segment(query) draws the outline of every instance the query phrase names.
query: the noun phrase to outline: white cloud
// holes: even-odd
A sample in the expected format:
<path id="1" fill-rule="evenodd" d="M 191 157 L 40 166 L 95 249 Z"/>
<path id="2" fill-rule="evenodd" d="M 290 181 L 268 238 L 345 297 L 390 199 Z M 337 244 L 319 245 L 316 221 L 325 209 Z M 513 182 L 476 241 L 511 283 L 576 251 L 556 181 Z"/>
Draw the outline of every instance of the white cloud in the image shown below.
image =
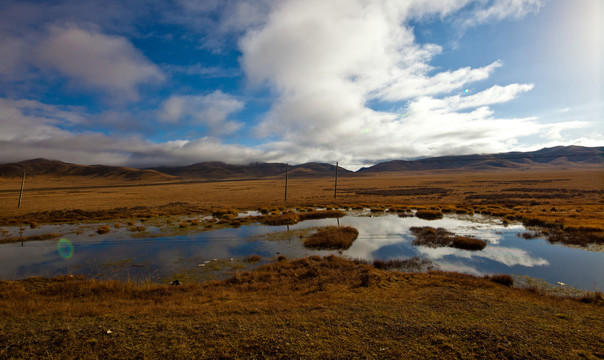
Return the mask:
<path id="1" fill-rule="evenodd" d="M 52 68 L 70 79 L 74 84 L 102 91 L 114 98 L 124 98 L 128 100 L 138 100 L 138 88 L 141 84 L 164 81 L 164 75 L 156 65 L 152 63 L 124 37 L 103 34 L 94 29 L 88 29 L 73 25 L 69 26 L 51 26 L 49 32 L 49 36 L 38 46 L 39 66 Z"/>
<path id="2" fill-rule="evenodd" d="M 513 100 L 520 93 L 532 90 L 534 86 L 533 84 L 512 84 L 505 86 L 495 85 L 487 89 L 475 94 L 467 96 L 456 95 L 440 99 L 436 99 L 424 96 L 423 100 L 429 103 L 430 110 L 435 111 L 455 111 L 470 108 L 476 108 L 494 104 L 504 103 Z"/>
<path id="3" fill-rule="evenodd" d="M 495 0 L 486 2 L 486 5 L 474 12 L 472 17 L 466 20 L 465 25 L 473 25 L 487 22 L 488 21 L 498 21 L 507 18 L 511 18 L 518 19 L 523 17 L 530 13 L 538 12 L 544 1 L 542 0 Z"/>
<path id="4" fill-rule="evenodd" d="M 242 124 L 234 121 L 228 121 L 229 116 L 243 109 L 245 104 L 241 101 L 234 97 L 218 90 L 210 94 L 204 96 L 176 95 L 169 97 L 163 104 L 159 112 L 159 119 L 165 122 L 175 123 L 185 121 L 191 123 L 201 124 L 205 125 L 211 135 L 231 134 L 241 128 Z"/>
<path id="5" fill-rule="evenodd" d="M 516 96 L 533 88 L 532 84 L 495 85 L 474 95 L 439 97 L 460 89 L 468 83 L 486 80 L 503 62 L 496 61 L 483 67 L 438 70 L 428 63 L 442 50 L 436 44 L 418 44 L 407 22 L 414 17 L 433 14 L 444 16 L 464 6 L 465 2 L 382 2 L 289 0 L 274 8 L 264 26 L 250 30 L 241 40 L 242 66 L 251 84 L 257 86 L 266 84 L 278 95 L 266 117 L 255 128 L 259 137 L 278 136 L 281 140 L 273 146 L 297 152 L 306 160 L 321 159 L 355 163 L 355 158 L 373 161 L 408 156 L 505 151 L 516 138 L 538 133 L 543 130 L 534 117 L 507 119 L 498 119 L 488 106 L 513 100 Z M 393 111 L 374 110 L 369 103 L 387 104 L 407 100 L 404 118 Z M 509 16 L 521 16 L 519 10 Z"/>

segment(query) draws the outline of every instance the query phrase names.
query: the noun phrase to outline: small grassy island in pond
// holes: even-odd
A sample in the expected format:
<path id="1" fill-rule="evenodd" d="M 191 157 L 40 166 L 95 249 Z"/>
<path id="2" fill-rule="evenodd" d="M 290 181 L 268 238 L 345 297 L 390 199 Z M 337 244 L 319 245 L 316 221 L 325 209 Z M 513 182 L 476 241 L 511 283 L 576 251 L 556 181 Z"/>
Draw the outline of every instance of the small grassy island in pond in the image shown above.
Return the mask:
<path id="1" fill-rule="evenodd" d="M 472 237 L 456 235 L 442 228 L 422 227 L 411 227 L 410 230 L 417 238 L 413 241 L 413 245 L 421 245 L 431 247 L 452 247 L 461 249 L 477 251 L 478 250 L 482 250 L 486 245 L 485 241 Z"/>
<path id="2" fill-rule="evenodd" d="M 348 249 L 356 239 L 358 235 L 358 230 L 349 226 L 341 227 L 333 226 L 329 226 L 324 228 L 320 228 L 317 232 L 304 241 L 304 246 L 308 248 L 321 249 Z"/>
<path id="3" fill-rule="evenodd" d="M 437 210 L 418 210 L 415 215 L 417 217 L 426 220 L 434 220 L 441 219 L 443 218 L 443 214 L 441 211 Z"/>

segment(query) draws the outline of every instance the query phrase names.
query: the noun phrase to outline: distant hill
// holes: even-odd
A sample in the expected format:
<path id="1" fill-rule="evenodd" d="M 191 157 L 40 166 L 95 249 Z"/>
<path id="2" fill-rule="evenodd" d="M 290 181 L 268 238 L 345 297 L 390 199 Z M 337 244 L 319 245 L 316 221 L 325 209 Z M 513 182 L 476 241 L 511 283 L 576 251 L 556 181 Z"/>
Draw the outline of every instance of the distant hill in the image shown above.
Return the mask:
<path id="1" fill-rule="evenodd" d="M 603 165 L 604 147 L 559 146 L 531 152 L 514 152 L 495 154 L 485 154 L 434 157 L 408 161 L 402 160 L 396 160 L 380 163 L 370 167 L 360 169 L 357 173 L 366 173 L 408 171 L 435 170 L 455 169 L 466 170 L 518 169 L 529 168 L 593 166 Z"/>
<path id="2" fill-rule="evenodd" d="M 0 177 L 21 177 L 25 170 L 29 176 L 45 175 L 52 176 L 74 176 L 104 178 L 115 180 L 144 181 L 205 180 L 274 178 L 284 176 L 286 165 L 282 163 L 254 163 L 246 165 L 233 165 L 220 162 L 204 162 L 178 167 L 160 167 L 144 169 L 98 165 L 80 165 L 45 159 L 35 159 L 20 162 L 0 165 Z M 355 174 L 368 174 L 386 172 L 433 170 L 445 170 L 452 169 L 468 171 L 503 169 L 532 169 L 594 167 L 603 166 L 604 147 L 559 146 L 531 152 L 514 152 L 495 154 L 433 157 L 415 160 L 396 160 L 384 162 L 358 170 Z M 315 162 L 298 165 L 289 166 L 288 176 L 293 178 L 332 177 L 335 173 L 335 165 Z M 355 172 L 339 167 L 338 174 L 342 176 L 354 176 Z"/>
<path id="3" fill-rule="evenodd" d="M 132 181 L 168 181 L 175 180 L 175 177 L 152 170 L 144 170 L 127 167 L 119 167 L 100 165 L 78 165 L 55 160 L 49 160 L 40 158 L 20 162 L 0 165 L 0 177 L 22 177 L 24 170 L 28 176 L 38 176 L 42 175 L 57 176 L 101 177 L 105 178 L 120 179 Z"/>
<path id="4" fill-rule="evenodd" d="M 237 179 L 260 178 L 284 176 L 286 168 L 286 164 L 280 163 L 254 163 L 246 165 L 233 165 L 220 162 L 203 162 L 186 166 L 178 167 L 156 167 L 151 169 L 167 174 L 181 177 L 185 179 Z M 288 176 L 293 177 L 316 177 L 333 176 L 335 173 L 335 165 L 320 163 L 308 163 L 304 164 L 289 166 L 288 172 Z M 354 173 L 339 166 L 339 174 L 345 176 Z"/>

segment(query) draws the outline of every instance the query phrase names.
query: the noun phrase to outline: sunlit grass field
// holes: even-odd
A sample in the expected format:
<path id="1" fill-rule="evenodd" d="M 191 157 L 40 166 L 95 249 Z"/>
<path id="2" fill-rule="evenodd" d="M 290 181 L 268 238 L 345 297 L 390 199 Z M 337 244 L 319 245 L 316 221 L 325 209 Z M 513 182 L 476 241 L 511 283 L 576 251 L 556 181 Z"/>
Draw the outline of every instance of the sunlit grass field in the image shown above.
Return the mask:
<path id="1" fill-rule="evenodd" d="M 551 296 L 537 286 L 511 287 L 509 276 L 478 277 L 444 272 L 410 273 L 381 269 L 422 267 L 421 259 L 370 264 L 336 257 L 293 259 L 280 258 L 251 272 L 235 272 L 228 280 L 170 286 L 158 284 L 92 280 L 68 276 L 54 279 L 34 278 L 0 283 L 0 358 L 435 358 L 604 358 L 604 307 L 600 291 L 577 297 Z M 438 217 L 452 213 L 492 215 L 506 223 L 518 221 L 547 235 L 550 240 L 579 245 L 604 242 L 603 171 L 574 169 L 569 171 L 527 172 L 501 171 L 488 173 L 420 172 L 339 179 L 337 199 L 333 195 L 333 179 L 289 179 L 288 202 L 284 204 L 284 184 L 281 179 L 175 184 L 108 184 L 87 179 L 86 187 L 80 187 L 76 179 L 29 179 L 21 208 L 17 208 L 18 186 L 4 179 L 0 184 L 0 225 L 35 226 L 51 222 L 81 223 L 101 220 L 105 225 L 95 225 L 96 232 L 106 232 L 109 226 L 126 226 L 136 232 L 137 220 L 184 214 L 216 216 L 210 223 L 182 221 L 176 225 L 183 231 L 220 226 L 239 226 L 251 220 L 236 217 L 241 210 L 256 210 L 263 216 L 259 222 L 278 225 L 291 224 L 307 219 L 344 216 L 340 209 L 370 208 L 372 213 L 393 212 L 406 217 L 418 210 Z"/>
<path id="2" fill-rule="evenodd" d="M 284 260 L 263 266 L 254 271 L 235 274 L 228 280 L 178 286 L 97 281 L 66 277 L 51 279 L 36 278 L 0 284 L 0 357 L 35 358 L 357 358 L 600 358 L 604 355 L 604 309 L 601 298 L 570 299 L 542 295 L 537 292 L 508 287 L 498 282 L 461 274 L 435 272 L 418 274 L 379 270 L 369 265 L 331 256 L 326 258 L 316 256 L 298 260 Z"/>

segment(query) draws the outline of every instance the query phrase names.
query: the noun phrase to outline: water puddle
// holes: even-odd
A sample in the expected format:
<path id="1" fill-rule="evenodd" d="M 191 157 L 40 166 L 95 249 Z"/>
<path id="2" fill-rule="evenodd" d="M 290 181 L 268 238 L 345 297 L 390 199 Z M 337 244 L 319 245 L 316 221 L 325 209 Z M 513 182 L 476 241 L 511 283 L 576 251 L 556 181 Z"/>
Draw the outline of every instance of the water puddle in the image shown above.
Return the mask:
<path id="1" fill-rule="evenodd" d="M 4 228 L 3 237 L 20 235 L 27 236 L 48 233 L 64 234 L 60 239 L 14 243 L 0 245 L 0 279 L 17 279 L 33 276 L 52 276 L 73 273 L 102 278 L 142 281 L 168 281 L 175 278 L 188 281 L 224 278 L 236 270 L 247 269 L 262 263 L 276 261 L 277 257 L 297 258 L 315 254 L 322 255 L 333 254 L 370 261 L 419 257 L 436 269 L 474 274 L 503 273 L 541 278 L 552 284 L 563 283 L 580 289 L 593 290 L 595 285 L 601 287 L 604 282 L 604 253 L 553 245 L 542 238 L 526 240 L 517 235 L 527 231 L 521 224 L 503 225 L 500 220 L 482 216 L 456 215 L 430 221 L 412 217 L 402 217 L 392 214 L 373 216 L 367 211 L 353 211 L 339 219 L 307 220 L 291 226 L 269 226 L 254 224 L 204 231 L 202 226 L 179 233 L 168 233 L 163 230 L 166 223 L 177 223 L 186 219 L 156 220 L 115 227 L 112 223 L 110 233 L 99 235 L 97 230 L 101 224 L 45 225 L 35 229 Z M 487 241 L 487 246 L 480 252 L 447 247 L 436 248 L 411 245 L 415 238 L 409 229 L 422 226 L 441 227 L 457 235 L 468 235 Z M 347 251 L 311 250 L 303 247 L 302 238 L 313 232 L 315 228 L 329 225 L 349 225 L 358 229 L 359 237 Z M 261 256 L 261 261 L 251 261 L 247 258 L 252 254 Z M 136 231 L 137 226 L 145 228 Z"/>

